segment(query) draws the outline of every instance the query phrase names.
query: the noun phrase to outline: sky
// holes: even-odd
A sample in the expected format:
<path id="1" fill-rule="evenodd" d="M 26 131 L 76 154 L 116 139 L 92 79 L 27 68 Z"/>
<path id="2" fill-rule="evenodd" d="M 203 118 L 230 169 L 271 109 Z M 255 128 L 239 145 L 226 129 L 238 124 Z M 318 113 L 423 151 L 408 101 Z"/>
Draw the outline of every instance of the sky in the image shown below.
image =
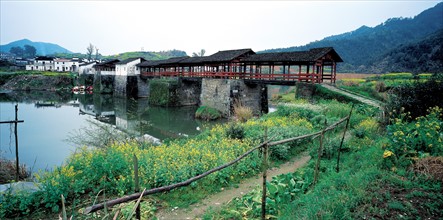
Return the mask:
<path id="1" fill-rule="evenodd" d="M 0 35 L 0 44 L 5 44 L 26 38 L 32 41 L 55 43 L 73 52 L 86 53 L 86 49 L 90 43 L 97 47 L 102 55 L 109 55 L 132 51 L 162 51 L 174 49 L 183 50 L 189 55 L 202 49 L 209 55 L 221 50 L 251 48 L 255 51 L 267 49 L 299 46 L 330 36 L 352 31 L 364 25 L 374 27 L 393 17 L 413 17 L 425 10 L 434 6 L 441 1 L 422 0 L 418 1 L 349 1 L 233 1 L 122 1 L 48 0 L 44 1 L 34 0 L 0 0 L 0 20 L 1 24 Z"/>

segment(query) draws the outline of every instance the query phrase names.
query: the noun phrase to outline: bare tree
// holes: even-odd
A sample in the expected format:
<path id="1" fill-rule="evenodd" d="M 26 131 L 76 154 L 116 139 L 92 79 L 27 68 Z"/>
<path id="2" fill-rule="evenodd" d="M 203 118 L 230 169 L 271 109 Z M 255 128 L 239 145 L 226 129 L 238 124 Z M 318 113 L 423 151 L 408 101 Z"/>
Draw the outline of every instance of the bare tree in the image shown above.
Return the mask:
<path id="1" fill-rule="evenodd" d="M 94 52 L 94 46 L 90 43 L 88 47 L 87 48 L 87 54 L 86 52 L 89 61 L 91 60 L 93 52 Z"/>
<path id="2" fill-rule="evenodd" d="M 98 60 L 99 56 L 99 51 L 98 53 L 99 50 L 96 46 L 95 48 L 96 52 L 95 56 L 95 60 Z"/>
<path id="3" fill-rule="evenodd" d="M 203 57 L 206 51 L 204 50 L 206 49 L 201 49 L 201 51 L 197 53 L 193 52 L 193 55 L 191 56 L 196 57 Z"/>

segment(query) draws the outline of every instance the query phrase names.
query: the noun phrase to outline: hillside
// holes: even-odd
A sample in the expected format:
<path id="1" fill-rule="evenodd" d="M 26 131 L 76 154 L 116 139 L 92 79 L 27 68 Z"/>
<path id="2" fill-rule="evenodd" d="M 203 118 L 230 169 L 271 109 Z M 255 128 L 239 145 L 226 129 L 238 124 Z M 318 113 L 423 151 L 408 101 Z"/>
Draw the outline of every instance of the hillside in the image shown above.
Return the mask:
<path id="1" fill-rule="evenodd" d="M 443 28 L 441 30 L 418 42 L 398 47 L 399 48 L 394 49 L 375 60 L 371 62 L 368 68 L 369 71 L 375 73 L 398 72 L 428 73 L 443 73 Z"/>
<path id="2" fill-rule="evenodd" d="M 169 51 L 151 52 L 141 52 L 143 51 L 137 52 L 127 52 L 114 55 L 107 56 L 103 56 L 104 59 L 118 59 L 122 60 L 135 57 L 142 57 L 147 60 L 156 60 L 167 59 L 173 57 L 187 56 L 186 52 L 185 51 L 177 50 L 167 50 Z"/>
<path id="3" fill-rule="evenodd" d="M 57 53 L 72 53 L 72 52 L 56 44 L 51 43 L 39 42 L 34 42 L 27 39 L 24 39 L 16 41 L 3 45 L 0 45 L 0 52 L 4 52 L 8 53 L 12 47 L 24 47 L 24 45 L 29 45 L 35 47 L 37 51 L 37 55 L 51 55 Z"/>
<path id="4" fill-rule="evenodd" d="M 439 30 L 443 28 L 443 3 L 440 3 L 432 8 L 426 10 L 413 18 L 392 18 L 375 27 L 371 27 L 363 26 L 353 31 L 338 35 L 327 37 L 321 40 L 313 42 L 303 46 L 299 46 L 284 48 L 266 50 L 261 52 L 275 52 L 298 51 L 307 50 L 311 48 L 331 46 L 338 52 L 345 62 L 340 65 L 338 71 L 343 72 L 367 72 L 370 68 L 371 62 L 380 58 L 390 51 L 402 46 L 420 41 Z"/>

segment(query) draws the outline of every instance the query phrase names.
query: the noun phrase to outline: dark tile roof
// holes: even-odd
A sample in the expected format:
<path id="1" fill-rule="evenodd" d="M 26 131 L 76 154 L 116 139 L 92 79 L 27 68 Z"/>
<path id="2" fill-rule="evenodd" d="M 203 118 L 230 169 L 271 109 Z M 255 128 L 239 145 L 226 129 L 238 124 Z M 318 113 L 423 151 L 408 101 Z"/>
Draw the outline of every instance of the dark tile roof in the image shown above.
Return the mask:
<path id="1" fill-rule="evenodd" d="M 135 57 L 133 58 L 129 58 L 121 61 L 115 64 L 117 65 L 126 64 L 134 61 L 138 59 L 141 59 L 142 62 L 147 60 L 141 57 Z"/>
<path id="2" fill-rule="evenodd" d="M 211 63 L 212 62 L 229 62 L 234 60 L 238 58 L 242 58 L 256 53 L 253 50 L 248 48 L 249 49 L 244 49 L 230 50 L 220 51 L 216 53 L 205 58 L 204 61 L 205 62 Z"/>
<path id="3" fill-rule="evenodd" d="M 204 63 L 205 59 L 208 57 L 206 56 L 202 57 L 189 57 L 186 59 L 180 61 L 179 64 L 197 64 Z"/>
<path id="4" fill-rule="evenodd" d="M 99 62 L 95 61 L 91 61 L 93 62 L 88 62 L 79 64 L 79 66 L 85 66 L 95 63 L 96 64 Z"/>
<path id="5" fill-rule="evenodd" d="M 54 57 L 42 56 L 38 56 L 38 58 L 37 56 L 35 60 L 46 60 L 50 61 L 54 60 Z"/>
<path id="6" fill-rule="evenodd" d="M 135 66 L 142 67 L 152 67 L 164 65 L 170 65 L 177 64 L 181 61 L 186 59 L 190 57 L 187 56 L 182 56 L 184 57 L 175 57 L 163 60 L 151 60 L 145 61 Z"/>
<path id="7" fill-rule="evenodd" d="M 113 59 L 113 60 L 106 61 L 101 63 L 99 63 L 93 66 L 94 68 L 99 67 L 108 67 L 115 68 L 115 64 L 121 61 L 117 59 Z"/>
<path id="8" fill-rule="evenodd" d="M 300 62 L 314 62 L 319 59 L 328 54 L 331 55 L 333 60 L 337 62 L 344 62 L 341 58 L 335 51 L 332 47 L 326 47 L 322 48 L 314 48 L 307 51 L 283 52 L 269 53 L 255 54 L 248 57 L 243 60 L 243 62 Z"/>

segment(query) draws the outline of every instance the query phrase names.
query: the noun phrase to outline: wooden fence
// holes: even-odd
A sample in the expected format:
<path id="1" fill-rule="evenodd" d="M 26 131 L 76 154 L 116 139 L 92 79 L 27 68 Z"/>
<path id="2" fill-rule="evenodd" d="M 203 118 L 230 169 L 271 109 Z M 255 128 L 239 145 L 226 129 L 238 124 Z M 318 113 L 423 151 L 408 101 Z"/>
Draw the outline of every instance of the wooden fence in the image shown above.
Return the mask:
<path id="1" fill-rule="evenodd" d="M 341 144 L 339 149 L 341 149 L 343 142 L 349 123 L 352 112 L 354 106 L 353 105 L 349 114 L 349 115 L 343 118 L 329 126 L 326 126 L 326 120 L 325 122 L 325 126 L 323 130 L 313 133 L 291 138 L 272 142 L 273 137 L 267 140 L 267 131 L 265 128 L 265 141 L 259 145 L 249 150 L 232 161 L 193 177 L 185 181 L 170 185 L 146 190 L 128 195 L 102 203 L 93 205 L 86 208 L 83 213 L 88 214 L 105 208 L 106 207 L 111 207 L 118 204 L 129 202 L 135 200 L 139 200 L 144 196 L 150 195 L 162 192 L 170 191 L 177 188 L 189 185 L 193 182 L 203 178 L 213 173 L 221 170 L 238 162 L 253 152 L 259 149 L 263 149 L 263 185 L 262 208 L 262 219 L 265 219 L 266 201 L 266 186 L 267 156 L 268 148 L 274 146 L 308 138 L 314 139 L 321 136 L 320 142 L 319 155 L 317 159 L 314 177 L 314 185 L 318 178 L 318 172 L 320 163 L 323 140 L 325 133 L 336 128 L 336 127 L 345 122 L 346 123 Z M 339 152 L 337 162 L 337 172 L 339 172 L 339 160 L 340 154 Z M 139 174 L 135 173 L 137 180 Z M 137 160 L 135 157 L 134 159 L 135 163 Z"/>

